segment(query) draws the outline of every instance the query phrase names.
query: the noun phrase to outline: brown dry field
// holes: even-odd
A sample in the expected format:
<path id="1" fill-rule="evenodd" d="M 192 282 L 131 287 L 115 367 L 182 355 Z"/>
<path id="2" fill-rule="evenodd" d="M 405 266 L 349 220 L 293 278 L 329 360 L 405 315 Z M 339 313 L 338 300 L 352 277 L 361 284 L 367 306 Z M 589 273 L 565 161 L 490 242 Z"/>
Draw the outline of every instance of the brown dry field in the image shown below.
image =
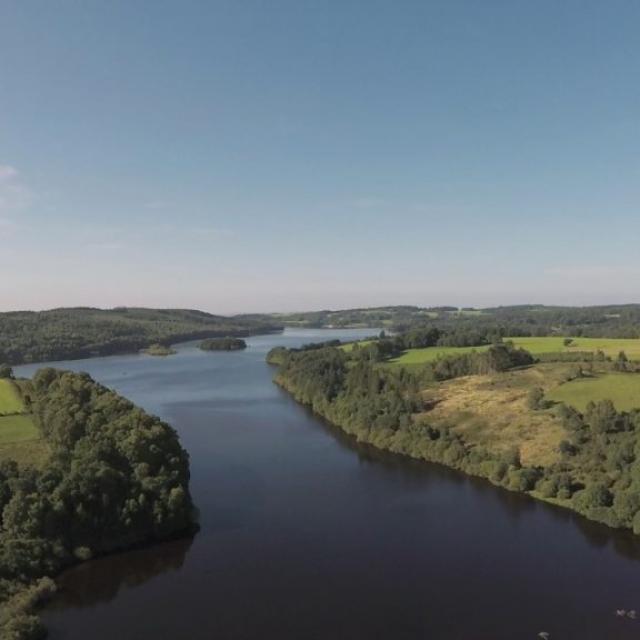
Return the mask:
<path id="1" fill-rule="evenodd" d="M 560 459 L 558 447 L 567 434 L 560 421 L 551 410 L 533 410 L 528 407 L 527 398 L 529 390 L 533 387 L 541 387 L 546 392 L 558 386 L 570 365 L 542 364 L 531 368 L 486 376 L 477 375 L 464 377 L 441 383 L 436 387 L 426 390 L 423 397 L 434 407 L 421 415 L 425 420 L 435 426 L 446 425 L 461 436 L 469 444 L 481 445 L 494 452 L 504 452 L 519 448 L 522 464 L 546 466 Z"/>

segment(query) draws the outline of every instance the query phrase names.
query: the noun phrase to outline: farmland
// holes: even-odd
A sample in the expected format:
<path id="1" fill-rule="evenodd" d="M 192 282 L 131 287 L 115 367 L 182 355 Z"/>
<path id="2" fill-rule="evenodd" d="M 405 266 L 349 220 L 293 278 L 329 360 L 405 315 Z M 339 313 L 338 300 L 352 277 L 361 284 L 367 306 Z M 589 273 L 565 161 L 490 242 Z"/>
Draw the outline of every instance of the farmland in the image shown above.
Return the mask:
<path id="1" fill-rule="evenodd" d="M 583 412 L 590 401 L 596 402 L 600 400 L 610 399 L 618 411 L 628 410 L 640 408 L 640 375 L 633 373 L 617 373 L 613 372 L 591 377 L 581 378 L 562 384 L 551 391 L 546 395 L 547 399 L 557 402 L 563 402 Z"/>
<path id="2" fill-rule="evenodd" d="M 620 351 L 624 351 L 629 359 L 640 359 L 640 339 L 587 338 L 571 338 L 572 342 L 568 346 L 564 345 L 564 337 L 534 337 L 532 338 L 511 338 L 516 345 L 529 351 L 534 355 L 543 353 L 560 352 L 585 351 L 594 352 L 600 350 L 608 356 L 615 358 Z"/>
<path id="3" fill-rule="evenodd" d="M 535 356 L 540 354 L 561 352 L 566 353 L 586 351 L 590 352 L 603 351 L 607 356 L 616 357 L 620 351 L 624 351 L 630 360 L 640 359 L 640 339 L 573 338 L 567 347 L 562 337 L 516 337 L 507 339 L 513 341 L 517 346 L 525 349 Z M 421 349 L 409 349 L 399 356 L 390 360 L 389 364 L 398 365 L 413 366 L 434 361 L 438 358 L 461 354 L 466 352 L 487 350 L 488 346 L 477 346 L 475 347 L 429 347 Z"/>
<path id="4" fill-rule="evenodd" d="M 20 464 L 30 464 L 38 466 L 47 458 L 48 449 L 24 404 L 18 385 L 13 380 L 5 379 L 0 379 L 0 461 L 11 458 Z"/>
<path id="5" fill-rule="evenodd" d="M 488 345 L 484 346 L 466 347 L 431 347 L 420 349 L 409 349 L 401 355 L 390 360 L 389 363 L 395 365 L 418 365 L 436 360 L 440 358 L 455 355 L 459 355 L 463 353 L 474 351 L 482 351 L 487 349 Z"/>
<path id="6" fill-rule="evenodd" d="M 39 433 L 30 415 L 15 415 L 11 416 L 4 416 L 0 417 L 0 445 L 33 440 L 39 438 Z"/>
<path id="7" fill-rule="evenodd" d="M 0 379 L 0 416 L 24 412 L 24 406 L 18 388 L 14 382 L 8 379 Z"/>

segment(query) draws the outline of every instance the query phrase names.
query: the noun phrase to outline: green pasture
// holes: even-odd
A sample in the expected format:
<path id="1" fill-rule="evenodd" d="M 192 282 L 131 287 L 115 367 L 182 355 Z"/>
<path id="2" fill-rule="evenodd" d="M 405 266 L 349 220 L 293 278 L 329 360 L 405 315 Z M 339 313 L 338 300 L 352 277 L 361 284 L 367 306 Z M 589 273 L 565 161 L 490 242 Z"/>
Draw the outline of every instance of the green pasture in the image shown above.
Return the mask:
<path id="1" fill-rule="evenodd" d="M 640 359 L 640 339 L 619 339 L 597 338 L 572 338 L 570 345 L 564 346 L 564 337 L 534 337 L 532 338 L 510 338 L 517 345 L 529 351 L 534 355 L 542 353 L 582 351 L 589 351 L 594 352 L 601 349 L 607 356 L 616 357 L 620 351 L 624 351 L 629 359 Z"/>
<path id="2" fill-rule="evenodd" d="M 516 337 L 505 339 L 513 341 L 516 346 L 526 349 L 534 356 L 545 353 L 550 353 L 580 351 L 602 351 L 607 355 L 615 358 L 620 351 L 624 351 L 630 360 L 640 359 L 640 339 L 573 338 L 571 345 L 565 346 L 563 337 Z M 399 365 L 418 365 L 430 362 L 442 357 L 461 354 L 466 352 L 486 350 L 489 346 L 478 346 L 474 347 L 432 347 L 408 350 L 400 356 L 389 361 L 390 364 Z"/>
<path id="3" fill-rule="evenodd" d="M 40 438 L 40 434 L 30 415 L 13 415 L 9 416 L 0 416 L 0 445 L 18 442 L 22 442 Z"/>
<path id="4" fill-rule="evenodd" d="M 13 381 L 8 379 L 0 379 L 0 416 L 4 415 L 20 413 L 24 410 L 24 405 L 19 390 Z"/>
<path id="5" fill-rule="evenodd" d="M 410 349 L 406 351 L 398 357 L 389 360 L 389 364 L 407 366 L 418 365 L 434 361 L 436 359 L 453 355 L 458 355 L 473 351 L 483 351 L 489 348 L 488 346 L 477 346 L 473 347 L 431 347 L 420 349 Z"/>
<path id="6" fill-rule="evenodd" d="M 0 461 L 10 459 L 21 465 L 39 466 L 46 460 L 49 453 L 48 447 L 35 424 L 31 415 L 25 412 L 25 407 L 17 384 L 13 381 L 5 379 L 0 379 Z"/>
<path id="7" fill-rule="evenodd" d="M 610 399 L 614 404 L 617 410 L 629 410 L 640 407 L 640 374 L 630 373 L 610 373 L 591 378 L 581 378 L 562 384 L 547 394 L 546 398 L 553 401 L 561 402 L 574 407 L 580 411 L 584 411 L 589 402 Z"/>

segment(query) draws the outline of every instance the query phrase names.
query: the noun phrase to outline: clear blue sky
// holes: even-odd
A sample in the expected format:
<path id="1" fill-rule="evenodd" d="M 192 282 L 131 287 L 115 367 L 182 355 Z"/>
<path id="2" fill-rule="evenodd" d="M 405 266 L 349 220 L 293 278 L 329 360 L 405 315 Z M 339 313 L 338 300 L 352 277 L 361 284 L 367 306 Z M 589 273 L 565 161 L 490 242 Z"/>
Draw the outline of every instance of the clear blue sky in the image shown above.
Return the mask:
<path id="1" fill-rule="evenodd" d="M 402 303 L 480 305 L 534 302 L 582 304 L 640 300 L 640 80 L 640 3 L 633 1 L 453 1 L 297 0 L 205 2 L 4 0 L 0 12 L 0 309 L 39 308 L 68 305 L 132 305 L 197 307 L 215 312 L 287 310 Z"/>

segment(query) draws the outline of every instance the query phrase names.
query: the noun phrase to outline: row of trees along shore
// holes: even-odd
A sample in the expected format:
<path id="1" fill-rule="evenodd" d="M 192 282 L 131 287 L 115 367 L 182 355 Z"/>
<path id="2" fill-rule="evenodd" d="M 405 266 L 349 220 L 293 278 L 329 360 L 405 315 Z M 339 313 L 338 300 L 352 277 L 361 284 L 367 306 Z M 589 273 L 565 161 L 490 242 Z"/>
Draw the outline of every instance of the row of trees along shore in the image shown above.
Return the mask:
<path id="1" fill-rule="evenodd" d="M 400 344 L 413 344 L 413 338 L 400 337 L 386 342 L 382 340 L 348 351 L 333 344 L 312 345 L 298 349 L 275 348 L 268 356 L 268 361 L 278 366 L 275 382 L 291 393 L 297 400 L 362 442 L 393 452 L 445 465 L 482 478 L 507 489 L 526 493 L 576 511 L 591 519 L 616 528 L 628 528 L 640 535 L 640 411 L 618 412 L 609 399 L 589 404 L 583 414 L 561 402 L 552 407 L 566 428 L 567 438 L 560 445 L 561 461 L 545 467 L 523 466 L 517 449 L 498 454 L 482 446 L 472 445 L 447 427 L 430 425 L 420 393 L 426 381 L 434 382 L 466 375 L 502 372 L 532 364 L 535 360 L 529 353 L 508 343 L 493 345 L 485 351 L 446 357 L 424 365 L 415 371 L 400 367 L 379 367 L 380 353 L 389 353 Z M 530 403 L 535 410 L 549 410 L 541 395 L 533 391 Z"/>

